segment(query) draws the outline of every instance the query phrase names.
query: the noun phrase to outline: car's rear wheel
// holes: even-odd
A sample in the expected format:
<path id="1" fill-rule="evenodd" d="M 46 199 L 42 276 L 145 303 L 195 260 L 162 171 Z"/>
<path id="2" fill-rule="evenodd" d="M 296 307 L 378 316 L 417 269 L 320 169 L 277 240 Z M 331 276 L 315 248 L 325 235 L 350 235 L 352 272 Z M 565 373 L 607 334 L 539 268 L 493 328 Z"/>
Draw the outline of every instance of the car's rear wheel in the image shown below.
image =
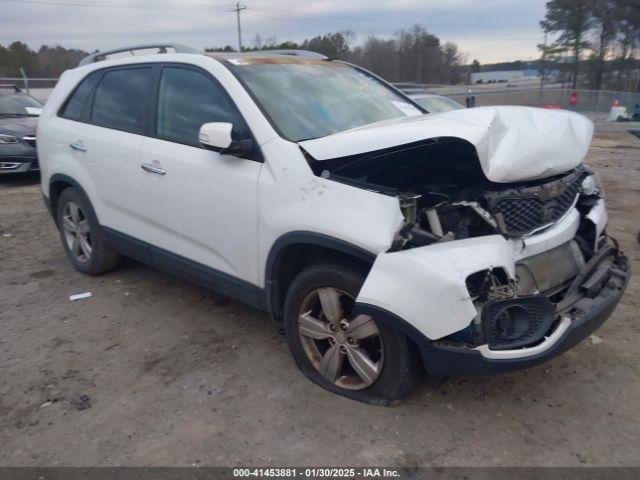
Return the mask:
<path id="1" fill-rule="evenodd" d="M 355 270 L 335 265 L 316 265 L 302 272 L 291 284 L 285 303 L 285 331 L 292 354 L 303 373 L 313 381 L 326 389 L 353 399 L 369 403 L 388 404 L 401 399 L 409 393 L 413 385 L 417 370 L 414 355 L 408 340 L 388 325 L 380 322 L 368 315 L 353 314 L 355 300 L 364 280 L 364 276 Z"/>
<path id="2" fill-rule="evenodd" d="M 119 261 L 119 255 L 105 244 L 101 234 L 101 230 L 94 212 L 88 200 L 74 188 L 67 188 L 61 194 L 58 200 L 56 218 L 64 249 L 69 259 L 77 270 L 85 274 L 94 275 L 104 273 L 115 268 Z"/>

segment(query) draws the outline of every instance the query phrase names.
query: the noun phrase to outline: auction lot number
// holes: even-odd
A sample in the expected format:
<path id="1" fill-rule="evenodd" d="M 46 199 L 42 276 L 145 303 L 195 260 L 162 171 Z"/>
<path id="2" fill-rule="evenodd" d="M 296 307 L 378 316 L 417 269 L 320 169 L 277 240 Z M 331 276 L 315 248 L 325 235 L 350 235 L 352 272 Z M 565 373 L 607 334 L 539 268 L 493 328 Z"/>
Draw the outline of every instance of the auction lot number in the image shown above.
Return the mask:
<path id="1" fill-rule="evenodd" d="M 349 479 L 360 478 L 394 478 L 400 476 L 399 472 L 393 469 L 377 468 L 277 468 L 237 468 L 233 470 L 233 476 L 239 478 L 245 477 L 248 478 L 305 478 L 309 479 L 324 478 Z"/>

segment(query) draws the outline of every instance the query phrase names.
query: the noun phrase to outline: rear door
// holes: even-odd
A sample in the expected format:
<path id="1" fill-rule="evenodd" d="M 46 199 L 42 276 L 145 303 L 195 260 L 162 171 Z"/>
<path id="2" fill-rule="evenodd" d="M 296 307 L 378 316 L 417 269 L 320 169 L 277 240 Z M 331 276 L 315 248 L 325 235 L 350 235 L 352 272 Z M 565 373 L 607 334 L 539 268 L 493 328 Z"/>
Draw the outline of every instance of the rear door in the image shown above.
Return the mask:
<path id="1" fill-rule="evenodd" d="M 151 241 L 148 223 L 139 210 L 139 198 L 144 195 L 145 182 L 139 172 L 140 154 L 143 139 L 147 132 L 151 93 L 154 77 L 159 67 L 155 65 L 133 65 L 102 70 L 89 103 L 89 110 L 85 116 L 86 123 L 76 129 L 70 145 L 78 159 L 88 170 L 94 189 L 91 200 L 99 205 L 97 212 L 102 225 L 143 241 Z"/>
<path id="2" fill-rule="evenodd" d="M 154 226 L 152 243 L 162 249 L 227 275 L 257 284 L 257 200 L 258 178 L 262 164 L 258 149 L 242 158 L 205 149 L 199 145 L 198 136 L 201 125 L 208 122 L 231 122 L 237 139 L 252 138 L 251 132 L 232 100 L 219 82 L 209 73 L 196 67 L 178 64 L 166 64 L 162 68 L 156 90 L 157 96 L 150 134 L 143 142 L 141 163 L 138 167 L 139 175 L 145 178 L 143 209 L 142 216 Z"/>

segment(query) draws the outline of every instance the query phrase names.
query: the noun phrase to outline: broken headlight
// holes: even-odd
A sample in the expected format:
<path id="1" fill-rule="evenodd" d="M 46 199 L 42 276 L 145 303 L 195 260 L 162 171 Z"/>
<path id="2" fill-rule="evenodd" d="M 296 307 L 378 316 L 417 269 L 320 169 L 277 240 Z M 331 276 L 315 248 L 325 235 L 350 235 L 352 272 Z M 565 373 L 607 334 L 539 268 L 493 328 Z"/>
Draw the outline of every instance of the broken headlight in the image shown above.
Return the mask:
<path id="1" fill-rule="evenodd" d="M 589 196 L 598 196 L 604 199 L 604 191 L 600 181 L 595 174 L 591 174 L 584 177 L 581 184 L 581 191 L 584 195 Z"/>

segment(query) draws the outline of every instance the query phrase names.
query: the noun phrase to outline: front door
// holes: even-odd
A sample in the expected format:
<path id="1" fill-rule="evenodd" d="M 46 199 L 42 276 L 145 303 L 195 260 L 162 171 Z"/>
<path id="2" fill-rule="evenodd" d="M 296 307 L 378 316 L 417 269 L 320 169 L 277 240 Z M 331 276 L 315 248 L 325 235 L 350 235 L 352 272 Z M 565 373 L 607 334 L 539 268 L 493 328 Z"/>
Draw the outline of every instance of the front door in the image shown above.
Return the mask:
<path id="1" fill-rule="evenodd" d="M 165 65 L 160 74 L 155 112 L 152 116 L 151 136 L 143 140 L 139 174 L 145 178 L 145 197 L 141 207 L 148 223 L 153 226 L 151 244 L 175 256 L 178 262 L 185 259 L 197 263 L 196 268 L 204 267 L 257 285 L 257 224 L 258 206 L 257 201 L 258 179 L 262 164 L 257 159 L 241 158 L 204 149 L 198 143 L 199 126 L 208 122 L 231 122 L 234 126 L 234 132 L 241 136 L 250 134 L 241 115 L 219 83 L 207 73 L 194 67 Z"/>

